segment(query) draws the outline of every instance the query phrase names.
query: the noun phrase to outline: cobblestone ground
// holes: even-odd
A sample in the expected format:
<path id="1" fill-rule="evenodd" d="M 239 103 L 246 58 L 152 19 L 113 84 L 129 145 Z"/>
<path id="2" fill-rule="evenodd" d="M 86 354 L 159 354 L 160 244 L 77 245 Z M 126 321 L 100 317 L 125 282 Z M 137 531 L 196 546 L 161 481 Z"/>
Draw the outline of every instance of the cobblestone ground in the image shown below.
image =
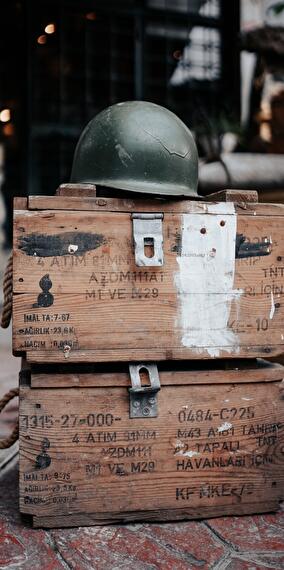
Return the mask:
<path id="1" fill-rule="evenodd" d="M 221 570 L 249 570 L 284 569 L 284 511 L 275 514 L 239 517 L 227 517 L 202 521 L 160 524 L 137 524 L 55 530 L 35 530 L 29 527 L 27 522 L 20 517 L 18 509 L 18 462 L 17 443 L 8 451 L 0 451 L 0 569 L 11 570 L 56 570 L 63 569 L 86 570 L 189 570 L 204 570 L 208 569 Z M 11 356 L 11 330 L 6 331 L 0 330 L 0 397 L 11 388 L 16 386 L 20 361 Z M 0 425 L 0 438 L 6 436 L 13 427 L 17 417 L 18 409 L 18 401 L 13 401 L 1 416 Z M 0 252 L 0 276 L 7 256 Z"/>

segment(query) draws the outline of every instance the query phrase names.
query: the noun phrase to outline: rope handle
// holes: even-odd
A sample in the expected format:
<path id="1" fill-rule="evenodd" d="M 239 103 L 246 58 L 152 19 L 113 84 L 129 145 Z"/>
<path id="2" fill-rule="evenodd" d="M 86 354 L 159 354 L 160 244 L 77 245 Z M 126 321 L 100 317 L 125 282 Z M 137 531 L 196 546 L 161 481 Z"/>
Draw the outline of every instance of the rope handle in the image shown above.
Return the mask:
<path id="1" fill-rule="evenodd" d="M 13 285 L 13 257 L 12 252 L 9 257 L 4 275 L 3 282 L 3 289 L 4 297 L 2 313 L 1 318 L 1 328 L 8 328 L 11 320 L 12 314 Z"/>
<path id="2" fill-rule="evenodd" d="M 19 436 L 19 422 L 17 422 L 17 424 L 13 430 L 13 432 L 6 439 L 2 440 L 0 440 L 0 450 L 2 449 L 6 449 L 12 446 L 17 440 Z M 19 389 L 15 388 L 6 393 L 0 401 L 0 413 L 11 400 L 19 395 Z"/>

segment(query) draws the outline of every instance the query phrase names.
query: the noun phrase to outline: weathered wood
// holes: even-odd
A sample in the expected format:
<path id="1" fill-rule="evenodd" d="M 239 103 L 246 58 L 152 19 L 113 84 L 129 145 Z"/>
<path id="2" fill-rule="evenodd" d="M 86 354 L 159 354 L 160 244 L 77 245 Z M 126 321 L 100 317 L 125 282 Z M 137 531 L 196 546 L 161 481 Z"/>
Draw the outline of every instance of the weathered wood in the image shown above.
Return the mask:
<path id="1" fill-rule="evenodd" d="M 263 208 L 261 215 L 247 215 L 247 209 L 236 215 L 234 204 L 175 201 L 163 209 L 164 265 L 159 267 L 136 267 L 133 244 L 131 207 L 127 206 L 129 211 L 67 211 L 63 210 L 23 211 L 15 212 L 13 283 L 14 291 L 13 314 L 13 348 L 15 353 L 26 352 L 28 361 L 84 361 L 185 359 L 275 356 L 283 352 L 284 338 L 282 327 L 284 311 L 284 263 L 283 215 L 274 215 L 276 211 L 284 213 L 284 206 L 247 204 L 246 207 Z M 73 198 L 52 197 L 54 205 L 63 199 L 65 204 L 73 200 L 98 202 L 102 200 L 109 208 L 109 199 Z M 169 208 L 176 208 L 180 212 L 170 213 Z M 116 200 L 117 207 L 126 201 Z M 182 214 L 183 203 L 188 209 Z"/>
<path id="2" fill-rule="evenodd" d="M 222 191 L 215 192 L 206 196 L 206 200 L 220 201 L 229 202 L 231 201 L 235 203 L 245 203 L 249 202 L 258 203 L 258 192 L 254 190 L 245 190 L 231 189 L 221 190 Z"/>
<path id="3" fill-rule="evenodd" d="M 40 517 L 36 516 L 32 516 L 32 524 L 34 528 L 56 528 L 114 524 L 135 522 L 139 521 L 152 522 L 167 522 L 197 519 L 204 519 L 234 515 L 235 516 L 250 515 L 260 513 L 276 512 L 281 508 L 278 500 L 261 503 L 238 505 L 238 512 L 236 512 L 236 507 L 231 505 L 227 505 L 208 507 L 176 509 L 160 510 L 143 512 L 143 511 L 108 513 L 98 514 L 81 514 L 61 516 L 62 515 Z"/>
<path id="4" fill-rule="evenodd" d="M 80 197 L 95 197 L 96 195 L 96 186 L 93 184 L 73 184 L 70 183 L 66 184 L 61 184 L 57 190 L 56 189 L 56 194 L 57 196 Z"/>
<path id="5" fill-rule="evenodd" d="M 108 522 L 139 520 L 167 520 L 260 512 L 277 509 L 284 492 L 283 447 L 284 442 L 283 425 L 284 400 L 280 396 L 280 381 L 273 381 L 275 369 L 274 365 L 262 367 L 262 379 L 258 368 L 257 375 L 260 381 L 250 382 L 254 371 L 241 370 L 232 378 L 231 371 L 217 371 L 214 383 L 200 384 L 197 376 L 196 384 L 175 384 L 176 374 L 172 376 L 172 384 L 165 383 L 165 372 L 160 373 L 162 384 L 158 396 L 158 417 L 129 418 L 129 390 L 119 385 L 90 387 L 82 386 L 80 376 L 78 387 L 60 388 L 49 387 L 33 388 L 22 386 L 20 393 L 20 511 L 34 516 L 34 526 L 63 526 L 81 524 L 102 524 Z M 229 374 L 232 381 L 224 384 L 224 378 Z M 47 373 L 45 385 L 51 381 Z M 284 374 L 279 368 L 279 376 Z"/>
<path id="6" fill-rule="evenodd" d="M 145 359 L 145 348 L 141 349 L 137 348 L 132 349 L 122 348 L 112 349 L 111 353 L 109 348 L 98 350 L 88 350 L 72 349 L 64 353 L 64 349 L 59 347 L 58 351 L 50 350 L 29 350 L 27 353 L 27 361 L 30 363 L 44 363 L 48 362 L 59 363 L 94 363 L 116 362 L 143 361 L 186 360 L 188 359 L 188 349 L 177 349 L 173 348 L 165 349 L 154 349 L 147 347 L 147 356 Z M 242 347 L 241 353 L 243 358 L 249 358 L 254 359 L 256 356 L 266 358 L 276 356 L 280 350 L 280 346 L 264 345 L 266 346 Z M 208 353 L 204 347 L 204 351 L 199 353 L 191 352 L 191 360 L 197 360 L 201 357 L 206 360 L 211 359 Z M 219 358 L 224 358 L 228 357 L 228 353 L 221 346 L 215 346 L 219 353 Z M 231 350 L 231 357 L 238 356 Z M 18 356 L 20 352 L 14 351 L 14 356 Z"/>
<path id="7" fill-rule="evenodd" d="M 246 367 L 243 362 L 236 363 L 234 368 L 226 369 L 226 374 L 224 374 L 224 364 L 222 360 L 219 370 L 214 362 L 214 368 L 209 368 L 210 364 L 202 369 L 195 368 L 195 362 L 187 363 L 182 363 L 182 369 L 176 370 L 172 363 L 167 365 L 171 370 L 160 370 L 160 381 L 162 386 L 175 385 L 219 384 L 258 382 L 262 381 L 269 382 L 282 381 L 284 368 L 279 364 L 274 364 L 266 362 L 262 360 L 254 365 L 250 360 L 246 360 Z M 42 388 L 85 387 L 117 387 L 121 386 L 130 387 L 131 385 L 128 369 L 115 374 L 106 370 L 106 364 L 103 371 L 97 372 L 94 365 L 94 372 L 85 372 L 81 365 L 79 371 L 75 371 L 72 365 L 72 371 L 61 370 L 50 371 L 47 377 L 47 371 L 43 372 L 32 372 L 31 377 L 31 388 Z"/>
<path id="8" fill-rule="evenodd" d="M 13 201 L 13 205 L 15 210 L 26 210 L 28 206 L 28 198 L 26 197 L 15 197 Z"/>
<path id="9" fill-rule="evenodd" d="M 28 206 L 29 210 L 67 210 L 88 211 L 127 212 L 137 211 L 144 212 L 150 212 L 161 211 L 169 213 L 208 213 L 208 206 L 212 205 L 212 201 L 167 200 L 157 198 L 152 200 L 108 198 L 95 198 L 69 197 L 59 196 L 55 197 L 47 196 L 29 196 L 28 201 Z M 284 204 L 258 203 L 252 203 L 248 202 L 244 204 L 235 204 L 236 213 L 244 213 L 248 216 L 284 216 Z M 223 210 L 221 201 L 221 206 L 216 208 L 215 214 L 222 214 Z"/>

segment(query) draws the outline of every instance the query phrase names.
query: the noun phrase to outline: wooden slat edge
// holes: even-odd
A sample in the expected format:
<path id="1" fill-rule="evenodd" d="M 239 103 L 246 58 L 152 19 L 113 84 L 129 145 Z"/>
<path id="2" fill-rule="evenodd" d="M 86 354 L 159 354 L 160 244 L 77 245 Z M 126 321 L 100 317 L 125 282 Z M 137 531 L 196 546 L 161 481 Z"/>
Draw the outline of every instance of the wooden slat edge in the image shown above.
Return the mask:
<path id="1" fill-rule="evenodd" d="M 66 363 L 87 362 L 95 363 L 102 362 L 129 362 L 146 361 L 145 356 L 147 353 L 147 361 L 178 360 L 200 360 L 200 358 L 207 360 L 211 360 L 210 356 L 206 356 L 206 347 L 204 347 L 204 355 L 183 348 L 163 349 L 149 349 L 115 349 L 70 351 L 68 359 L 64 355 L 63 351 L 54 351 L 50 350 L 42 351 L 30 351 L 26 353 L 26 358 L 28 362 L 35 363 Z M 230 355 L 221 347 L 215 347 L 220 351 L 219 358 L 253 358 L 260 357 L 264 358 L 283 355 L 283 345 L 264 346 L 239 347 L 239 352 L 234 354 L 233 349 Z M 14 350 L 14 355 L 17 355 Z"/>
<path id="2" fill-rule="evenodd" d="M 77 184 L 65 183 L 67 184 L 62 184 L 57 188 L 56 192 L 56 196 L 61 196 L 78 197 L 82 198 L 83 197 L 96 197 L 96 186 L 93 184 Z"/>
<path id="3" fill-rule="evenodd" d="M 234 189 L 226 189 L 206 195 L 206 199 L 216 201 L 224 201 L 226 202 L 231 201 L 237 203 L 248 203 L 246 202 L 254 203 L 258 203 L 258 193 L 256 190 Z"/>
<path id="4" fill-rule="evenodd" d="M 272 368 L 267 367 L 235 370 L 214 370 L 202 371 L 198 370 L 170 371 L 172 372 L 162 371 L 159 373 L 161 386 L 172 385 L 190 385 L 213 384 L 242 383 L 283 381 L 284 367 L 280 365 Z M 74 374 L 62 373 L 56 374 L 47 372 L 45 373 L 32 373 L 31 378 L 31 388 L 51 388 L 74 387 L 130 387 L 131 385 L 129 374 L 121 372 L 113 373 L 82 373 Z"/>
<path id="5" fill-rule="evenodd" d="M 203 202 L 188 200 L 168 200 L 166 201 L 155 199 L 136 200 L 112 198 L 100 198 L 65 196 L 48 197 L 40 196 L 28 196 L 28 206 L 30 210 L 59 210 L 92 211 L 125 212 L 142 211 L 140 212 L 162 211 L 166 213 L 206 213 L 206 207 L 214 201 Z M 284 204 L 258 203 L 243 202 L 240 204 L 236 203 L 235 208 L 236 212 L 246 215 L 284 215 Z M 224 213 L 220 206 L 220 214 Z M 218 214 L 216 210 L 213 215 Z"/>
<path id="6" fill-rule="evenodd" d="M 214 518 L 220 516 L 236 516 L 279 511 L 280 506 L 278 500 L 274 501 L 268 501 L 264 503 L 258 503 L 231 505 L 220 505 L 217 507 L 203 507 L 197 508 L 171 509 L 156 511 L 145 511 L 104 513 L 84 514 L 79 513 L 64 516 L 47 516 L 39 517 L 33 516 L 33 528 L 45 527 L 47 528 L 100 525 L 131 522 L 146 521 L 157 522 L 161 521 L 166 522 L 181 520 L 201 519 Z"/>
<path id="7" fill-rule="evenodd" d="M 26 197 L 15 197 L 13 201 L 13 204 L 14 210 L 24 210 L 28 208 L 28 198 Z"/>

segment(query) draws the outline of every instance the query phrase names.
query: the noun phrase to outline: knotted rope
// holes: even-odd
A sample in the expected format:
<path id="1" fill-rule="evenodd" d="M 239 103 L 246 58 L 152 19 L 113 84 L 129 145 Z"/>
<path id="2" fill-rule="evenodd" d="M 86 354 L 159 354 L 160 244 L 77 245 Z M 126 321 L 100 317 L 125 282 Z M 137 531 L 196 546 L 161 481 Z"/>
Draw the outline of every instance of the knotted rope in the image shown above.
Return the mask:
<path id="1" fill-rule="evenodd" d="M 19 426 L 18 422 L 10 436 L 3 440 L 0 440 L 0 450 L 8 448 L 12 446 L 17 440 L 19 436 Z M 5 407 L 8 403 L 11 400 L 19 395 L 19 389 L 15 388 L 6 393 L 2 399 L 0 399 L 0 413 Z"/>
<path id="2" fill-rule="evenodd" d="M 4 275 L 3 284 L 3 289 L 4 297 L 2 313 L 1 318 L 1 328 L 8 328 L 11 320 L 12 312 L 13 275 L 13 258 L 11 253 L 9 257 Z"/>
<path id="3" fill-rule="evenodd" d="M 12 302 L 13 280 L 13 263 L 12 252 L 9 257 L 4 275 L 3 284 L 3 289 L 4 297 L 2 313 L 1 318 L 1 328 L 8 328 L 11 320 L 12 312 Z M 0 450 L 8 448 L 12 446 L 18 438 L 19 434 L 19 426 L 17 421 L 17 424 L 10 435 L 5 439 L 0 441 Z M 0 413 L 11 400 L 19 395 L 19 389 L 15 388 L 6 393 L 0 401 Z"/>

